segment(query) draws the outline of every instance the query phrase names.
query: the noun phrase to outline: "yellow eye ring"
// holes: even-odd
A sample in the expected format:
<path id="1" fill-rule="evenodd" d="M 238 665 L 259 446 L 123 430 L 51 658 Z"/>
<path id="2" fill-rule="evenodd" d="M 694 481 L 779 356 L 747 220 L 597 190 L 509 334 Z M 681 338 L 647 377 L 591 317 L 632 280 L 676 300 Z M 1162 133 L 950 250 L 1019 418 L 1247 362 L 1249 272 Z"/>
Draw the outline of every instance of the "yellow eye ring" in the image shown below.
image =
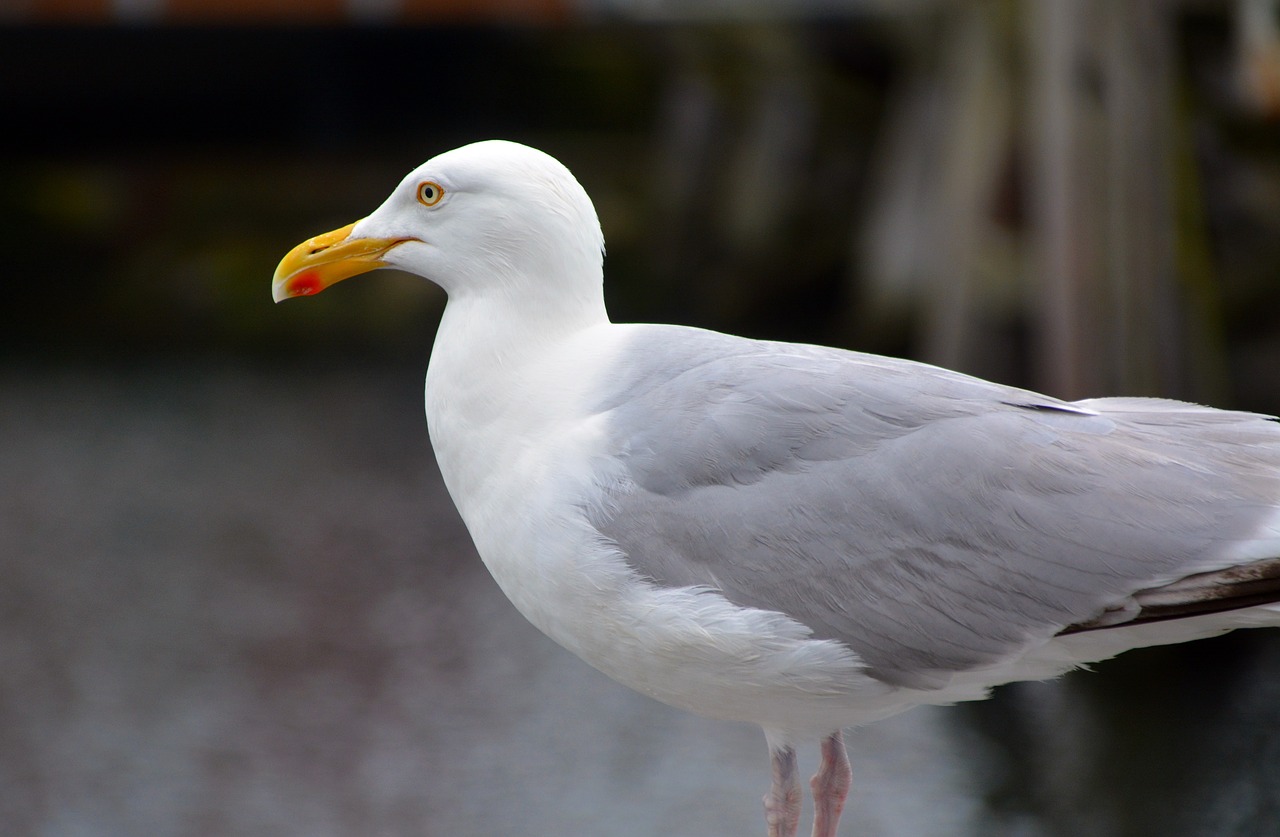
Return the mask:
<path id="1" fill-rule="evenodd" d="M 427 181 L 420 183 L 417 189 L 417 199 L 422 205 L 430 207 L 436 205 L 444 197 L 444 190 L 438 183 L 431 181 Z"/>

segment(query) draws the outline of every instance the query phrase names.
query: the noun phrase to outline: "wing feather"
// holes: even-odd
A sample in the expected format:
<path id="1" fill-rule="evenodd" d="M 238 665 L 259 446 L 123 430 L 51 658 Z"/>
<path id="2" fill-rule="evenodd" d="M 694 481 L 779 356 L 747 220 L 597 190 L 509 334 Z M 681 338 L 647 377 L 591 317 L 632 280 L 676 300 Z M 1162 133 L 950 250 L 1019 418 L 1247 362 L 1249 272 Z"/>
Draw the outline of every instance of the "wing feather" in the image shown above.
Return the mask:
<path id="1" fill-rule="evenodd" d="M 842 640 L 861 656 L 871 674 L 893 684 L 922 685 L 948 673 L 990 664 L 1063 630 L 1133 610 L 1132 596 L 1183 578 L 1224 568 L 1234 545 L 1249 538 L 1280 506 L 1280 426 L 1267 417 L 1149 399 L 1101 399 L 1069 403 L 915 363 L 820 348 L 754 341 L 692 329 L 656 326 L 638 332 L 608 396 L 599 403 L 626 475 L 593 510 L 593 522 L 639 572 L 661 586 L 711 586 L 734 603 L 782 612 L 808 626 L 816 637 Z"/>

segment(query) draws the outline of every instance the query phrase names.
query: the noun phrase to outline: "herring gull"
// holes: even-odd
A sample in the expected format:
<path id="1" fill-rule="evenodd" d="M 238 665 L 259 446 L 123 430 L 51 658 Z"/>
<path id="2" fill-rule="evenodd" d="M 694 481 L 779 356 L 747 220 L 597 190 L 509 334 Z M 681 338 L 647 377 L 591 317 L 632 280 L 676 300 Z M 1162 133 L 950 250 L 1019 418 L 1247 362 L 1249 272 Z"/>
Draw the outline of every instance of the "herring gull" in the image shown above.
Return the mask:
<path id="1" fill-rule="evenodd" d="M 547 635 L 609 676 L 662 702 L 710 717 L 758 723 L 765 731 L 774 777 L 764 807 L 770 837 L 796 835 L 802 805 L 795 746 L 821 740 L 821 765 L 812 780 L 815 837 L 834 836 L 852 775 L 840 731 L 919 706 L 982 698 L 998 683 L 1050 677 L 1131 648 L 1177 642 L 1280 622 L 1280 424 L 1272 417 L 1155 399 L 1105 398 L 1068 402 L 918 363 L 816 346 L 755 340 L 673 325 L 610 323 L 602 293 L 603 236 L 590 198 L 569 171 L 551 156 L 516 143 L 487 140 L 440 154 L 410 173 L 371 216 L 297 246 L 279 264 L 272 287 L 275 300 L 317 293 L 335 282 L 380 267 L 398 268 L 434 281 L 449 294 L 425 379 L 428 430 L 445 483 L 490 573 L 517 609 Z"/>

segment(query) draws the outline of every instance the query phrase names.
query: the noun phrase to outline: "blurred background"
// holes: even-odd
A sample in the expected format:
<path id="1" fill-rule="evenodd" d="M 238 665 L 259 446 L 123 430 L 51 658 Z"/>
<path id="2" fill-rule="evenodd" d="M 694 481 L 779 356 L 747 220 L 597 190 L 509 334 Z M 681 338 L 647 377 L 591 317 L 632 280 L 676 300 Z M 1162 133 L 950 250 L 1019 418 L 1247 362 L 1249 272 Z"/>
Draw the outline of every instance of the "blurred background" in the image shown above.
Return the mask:
<path id="1" fill-rule="evenodd" d="M 527 627 L 488 579 L 438 479 L 421 414 L 421 384 L 443 295 L 424 281 L 384 271 L 303 302 L 272 306 L 268 286 L 276 261 L 299 240 L 363 217 L 412 168 L 433 154 L 478 138 L 503 137 L 539 146 L 567 163 L 594 197 L 608 241 L 608 297 L 615 320 L 668 321 L 912 357 L 1064 397 L 1144 393 L 1280 413 L 1280 38 L 1275 0 L 266 0 L 0 0 L 0 241 L 5 258 L 0 326 L 0 832 L 9 835 L 734 835 L 759 833 L 769 763 L 759 730 L 686 717 L 614 685 Z M 1280 636 L 1260 633 L 1130 654 L 1054 683 L 1007 686 L 986 703 L 910 713 L 850 735 L 855 782 L 844 832 L 877 835 L 1256 835 L 1280 833 Z"/>

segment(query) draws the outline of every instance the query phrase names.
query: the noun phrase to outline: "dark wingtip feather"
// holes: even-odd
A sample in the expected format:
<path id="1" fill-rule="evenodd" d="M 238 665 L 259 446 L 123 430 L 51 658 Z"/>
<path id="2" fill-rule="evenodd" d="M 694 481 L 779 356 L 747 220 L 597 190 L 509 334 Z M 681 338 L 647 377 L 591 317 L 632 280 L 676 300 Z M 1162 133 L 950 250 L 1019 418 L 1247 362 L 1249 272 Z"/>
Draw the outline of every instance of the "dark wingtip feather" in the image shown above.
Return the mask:
<path id="1" fill-rule="evenodd" d="M 1061 631 L 1061 635 L 1211 614 L 1280 602 L 1280 557 L 1189 576 L 1166 585 L 1136 592 L 1129 601 L 1129 607 L 1110 609 L 1097 618 L 1069 626 Z M 1117 620 L 1116 613 L 1125 611 L 1132 616 Z"/>

